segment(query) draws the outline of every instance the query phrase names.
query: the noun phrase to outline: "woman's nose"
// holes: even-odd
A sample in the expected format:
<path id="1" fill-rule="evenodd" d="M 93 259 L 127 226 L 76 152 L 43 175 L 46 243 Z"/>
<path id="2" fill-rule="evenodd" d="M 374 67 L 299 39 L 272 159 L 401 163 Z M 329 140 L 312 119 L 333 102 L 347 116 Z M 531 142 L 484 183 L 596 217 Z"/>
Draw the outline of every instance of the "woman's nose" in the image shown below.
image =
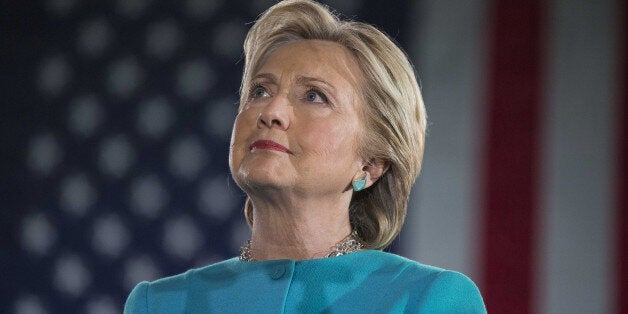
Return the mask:
<path id="1" fill-rule="evenodd" d="M 277 128 L 282 130 L 286 130 L 289 126 L 290 122 L 290 115 L 289 117 L 290 109 L 289 102 L 287 94 L 279 94 L 270 99 L 269 103 L 264 106 L 259 115 L 257 124 L 258 128 Z"/>

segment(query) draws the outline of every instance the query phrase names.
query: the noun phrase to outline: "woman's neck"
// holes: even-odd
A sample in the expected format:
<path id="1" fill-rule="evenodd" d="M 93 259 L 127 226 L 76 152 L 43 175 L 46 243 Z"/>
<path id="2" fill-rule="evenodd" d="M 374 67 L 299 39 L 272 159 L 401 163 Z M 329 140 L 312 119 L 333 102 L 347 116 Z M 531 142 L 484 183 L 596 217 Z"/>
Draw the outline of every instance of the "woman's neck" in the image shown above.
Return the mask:
<path id="1" fill-rule="evenodd" d="M 258 199 L 252 199 L 254 207 L 252 233 L 250 252 L 253 259 L 258 260 L 291 259 L 300 260 L 325 257 L 335 245 L 351 233 L 348 208 L 349 200 L 318 201 L 284 202 L 279 203 Z"/>

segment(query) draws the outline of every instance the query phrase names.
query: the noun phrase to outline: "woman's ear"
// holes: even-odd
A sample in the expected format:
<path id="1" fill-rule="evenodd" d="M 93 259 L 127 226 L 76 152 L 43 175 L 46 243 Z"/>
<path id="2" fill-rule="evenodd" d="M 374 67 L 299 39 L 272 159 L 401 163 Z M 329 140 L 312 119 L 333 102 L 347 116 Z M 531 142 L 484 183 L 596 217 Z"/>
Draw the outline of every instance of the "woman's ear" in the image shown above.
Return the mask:
<path id="1" fill-rule="evenodd" d="M 366 184 L 365 189 L 371 186 L 381 178 L 389 168 L 389 163 L 379 158 L 374 158 L 369 160 L 367 164 L 362 169 L 366 174 Z"/>

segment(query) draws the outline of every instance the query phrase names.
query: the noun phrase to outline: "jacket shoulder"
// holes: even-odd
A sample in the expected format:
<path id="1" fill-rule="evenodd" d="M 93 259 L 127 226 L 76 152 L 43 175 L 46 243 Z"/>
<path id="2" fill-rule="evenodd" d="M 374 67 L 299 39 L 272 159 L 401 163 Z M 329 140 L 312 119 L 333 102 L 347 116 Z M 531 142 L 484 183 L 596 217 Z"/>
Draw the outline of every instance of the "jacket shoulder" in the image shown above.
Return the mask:
<path id="1" fill-rule="evenodd" d="M 486 309 L 481 295 L 479 290 L 472 280 L 466 276 L 458 272 L 447 270 L 443 270 L 433 275 L 428 283 L 419 294 L 418 301 L 420 312 L 441 313 L 486 313 Z"/>
<path id="2" fill-rule="evenodd" d="M 408 305 L 411 308 L 418 309 L 418 312 L 437 313 L 486 313 L 485 305 L 479 290 L 473 281 L 461 273 L 420 263 L 394 254 L 380 252 L 374 256 L 380 260 L 381 269 L 377 273 L 387 276 L 393 275 L 394 281 L 394 287 L 407 291 L 411 300 Z"/>
<path id="3" fill-rule="evenodd" d="M 201 277 L 206 277 L 227 276 L 234 271 L 234 258 L 200 268 L 191 269 L 183 273 L 172 276 L 166 277 L 150 282 L 144 281 L 136 285 L 129 295 L 125 304 L 124 313 L 139 313 L 137 314 L 153 312 L 149 309 L 168 309 L 173 310 L 166 312 L 176 313 L 178 309 L 184 309 L 186 300 L 189 293 L 195 291 L 196 286 L 199 282 L 197 279 Z"/>

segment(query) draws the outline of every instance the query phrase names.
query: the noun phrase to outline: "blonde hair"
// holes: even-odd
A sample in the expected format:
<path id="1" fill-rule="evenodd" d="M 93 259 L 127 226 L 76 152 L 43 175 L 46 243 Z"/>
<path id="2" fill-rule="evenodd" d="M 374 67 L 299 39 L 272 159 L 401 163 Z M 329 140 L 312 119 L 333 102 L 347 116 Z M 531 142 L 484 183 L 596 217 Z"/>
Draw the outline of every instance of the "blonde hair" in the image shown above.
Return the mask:
<path id="1" fill-rule="evenodd" d="M 342 21 L 324 6 L 309 0 L 286 0 L 275 5 L 262 14 L 250 30 L 244 42 L 245 63 L 241 87 L 240 110 L 246 102 L 252 76 L 256 73 L 271 54 L 284 44 L 301 40 L 325 40 L 337 43 L 345 47 L 352 53 L 364 74 L 364 85 L 360 90 L 364 102 L 363 115 L 365 128 L 358 154 L 367 161 L 380 160 L 385 162 L 389 167 L 376 183 L 362 191 L 354 193 L 350 205 L 350 222 L 368 249 L 383 249 L 391 243 L 401 230 L 405 217 L 411 187 L 419 173 L 423 154 L 426 125 L 426 114 L 420 90 L 412 66 L 404 52 L 383 33 L 373 26 L 360 22 Z M 248 223 L 252 225 L 252 205 L 248 197 L 245 206 L 245 215 Z"/>

